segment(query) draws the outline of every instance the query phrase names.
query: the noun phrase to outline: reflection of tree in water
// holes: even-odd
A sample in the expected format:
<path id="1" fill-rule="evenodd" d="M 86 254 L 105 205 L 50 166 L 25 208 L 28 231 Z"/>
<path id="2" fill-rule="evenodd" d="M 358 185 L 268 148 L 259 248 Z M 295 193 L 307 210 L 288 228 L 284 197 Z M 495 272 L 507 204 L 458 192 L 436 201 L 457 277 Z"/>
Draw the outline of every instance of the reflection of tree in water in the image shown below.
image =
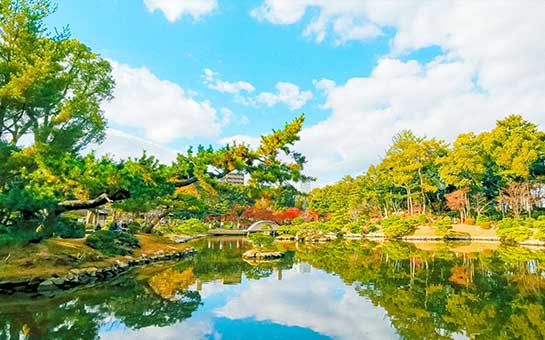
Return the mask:
<path id="1" fill-rule="evenodd" d="M 541 339 L 545 337 L 545 254 L 518 247 L 501 246 L 498 250 L 478 253 L 457 253 L 444 248 L 433 251 L 420 250 L 408 243 L 392 242 L 381 244 L 363 241 L 359 242 L 336 242 L 317 247 L 304 245 L 297 248 L 297 258 L 325 271 L 338 274 L 346 283 L 355 284 L 360 294 L 367 297 L 376 305 L 383 307 L 387 312 L 400 337 L 413 339 L 430 338 L 437 339 L 450 338 L 457 332 L 473 338 L 516 338 Z"/>
<path id="2" fill-rule="evenodd" d="M 30 339 L 97 339 L 99 327 L 113 319 L 117 319 L 128 327 L 135 329 L 151 326 L 164 326 L 173 324 L 190 317 L 200 304 L 201 298 L 198 292 L 192 291 L 179 292 L 176 300 L 164 299 L 147 286 L 129 277 L 123 277 L 109 284 L 94 288 L 71 292 L 52 298 L 21 299 L 7 298 L 0 302 L 0 339 L 19 339 L 19 332 L 27 332 Z"/>
<path id="3" fill-rule="evenodd" d="M 177 300 L 177 294 L 184 291 L 184 290 L 195 282 L 196 278 L 191 267 L 183 271 L 180 271 L 169 268 L 151 277 L 148 281 L 149 286 L 153 289 L 155 293 L 161 296 L 162 298 L 170 300 Z"/>
<path id="4" fill-rule="evenodd" d="M 242 275 L 250 279 L 258 279 L 271 276 L 275 270 L 289 269 L 293 266 L 294 253 L 289 251 L 282 260 L 252 265 L 242 259 L 242 254 L 251 247 L 243 238 L 221 238 L 217 240 L 201 240 L 192 244 L 198 251 L 198 256 L 190 258 L 176 265 L 173 269 L 182 272 L 190 268 L 197 279 L 201 282 L 208 282 L 218 280 L 222 280 L 224 284 L 239 284 L 242 280 Z"/>
<path id="5" fill-rule="evenodd" d="M 218 246 L 208 248 L 208 239 L 194 245 L 199 251 L 199 255 L 181 262 L 173 267 L 150 267 L 142 269 L 137 277 L 126 275 L 100 286 L 63 293 L 53 298 L 29 298 L 5 297 L 0 300 L 0 339 L 19 339 L 22 333 L 31 339 L 97 339 L 99 328 L 116 320 L 130 328 L 137 329 L 150 326 L 164 327 L 189 318 L 201 303 L 200 293 L 186 289 L 198 280 L 205 282 L 221 279 L 225 283 L 239 283 L 243 274 L 248 278 L 257 279 L 270 276 L 275 269 L 291 268 L 293 261 L 293 253 L 284 260 L 276 263 L 253 266 L 243 261 L 241 256 L 248 246 L 241 240 L 230 247 L 228 241 L 222 249 Z"/>

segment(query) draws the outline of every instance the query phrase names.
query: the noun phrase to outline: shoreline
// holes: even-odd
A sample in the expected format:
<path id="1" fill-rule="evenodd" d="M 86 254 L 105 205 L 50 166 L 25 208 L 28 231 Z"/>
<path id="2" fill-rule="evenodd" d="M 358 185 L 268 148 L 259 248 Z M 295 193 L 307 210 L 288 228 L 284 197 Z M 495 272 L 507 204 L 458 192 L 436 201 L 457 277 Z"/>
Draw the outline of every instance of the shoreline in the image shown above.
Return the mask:
<path id="1" fill-rule="evenodd" d="M 18 293 L 43 295 L 48 296 L 57 292 L 108 281 L 118 277 L 132 269 L 150 264 L 161 262 L 182 260 L 196 254 L 196 250 L 191 247 L 181 251 L 164 253 L 160 251 L 152 255 L 143 254 L 137 257 L 125 256 L 123 261 L 117 260 L 113 265 L 96 267 L 78 268 L 73 268 L 66 272 L 52 275 L 47 277 L 18 278 L 9 279 L 0 281 L 0 295 L 12 295 Z"/>
<path id="2" fill-rule="evenodd" d="M 141 248 L 135 248 L 132 254 L 123 256 L 106 256 L 99 251 L 86 245 L 84 239 L 72 239 L 52 238 L 36 244 L 29 244 L 22 248 L 12 248 L 4 249 L 1 257 L 5 260 L 0 261 L 0 294 L 30 293 L 46 295 L 59 290 L 65 290 L 84 285 L 110 280 L 136 267 L 163 261 L 178 261 L 193 255 L 197 252 L 194 248 L 186 244 L 177 243 L 168 238 L 150 234 L 136 234 L 141 244 Z"/>
<path id="3" fill-rule="evenodd" d="M 376 239 L 385 240 L 418 241 L 430 241 L 435 242 L 440 241 L 444 242 L 453 241 L 485 242 L 492 242 L 506 244 L 513 244 L 525 246 L 545 246 L 545 241 L 535 240 L 528 240 L 517 242 L 504 242 L 500 237 L 496 236 L 483 236 L 461 235 L 446 235 L 442 236 L 438 235 L 432 236 L 416 236 L 412 235 L 404 236 L 397 238 L 393 237 L 389 237 L 383 234 L 375 233 L 373 234 L 362 235 L 362 238 L 370 239 L 371 240 Z"/>

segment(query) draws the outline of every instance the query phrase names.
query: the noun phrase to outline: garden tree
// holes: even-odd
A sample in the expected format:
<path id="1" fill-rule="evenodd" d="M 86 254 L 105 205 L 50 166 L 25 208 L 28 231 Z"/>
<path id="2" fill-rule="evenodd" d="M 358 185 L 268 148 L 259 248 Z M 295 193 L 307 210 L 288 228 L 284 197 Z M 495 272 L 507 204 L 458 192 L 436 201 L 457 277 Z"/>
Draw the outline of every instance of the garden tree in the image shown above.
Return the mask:
<path id="1" fill-rule="evenodd" d="M 337 183 L 335 184 L 326 186 L 322 188 L 316 188 L 309 193 L 309 209 L 319 213 L 324 217 L 330 213 L 345 214 L 347 210 L 347 201 L 350 187 L 353 181 L 353 177 L 347 176 Z"/>
<path id="2" fill-rule="evenodd" d="M 543 167 L 545 159 L 545 133 L 538 130 L 536 125 L 523 119 L 520 115 L 511 115 L 504 119 L 497 121 L 496 127 L 489 133 L 484 134 L 483 140 L 486 150 L 491 156 L 497 168 L 498 173 L 506 184 L 509 180 L 526 181 L 536 178 L 544 174 L 540 171 Z"/>
<path id="3" fill-rule="evenodd" d="M 520 217 L 521 213 L 526 210 L 531 217 L 531 207 L 542 200 L 543 198 L 542 190 L 538 190 L 538 187 L 534 184 L 527 182 L 518 182 L 512 181 L 501 192 L 501 200 L 503 204 L 507 205 L 512 212 L 514 217 L 516 218 Z"/>
<path id="4" fill-rule="evenodd" d="M 91 142 L 100 142 L 104 135 L 105 122 L 100 107 L 101 102 L 110 99 L 114 84 L 109 63 L 94 53 L 86 46 L 75 39 L 71 39 L 67 30 L 57 33 L 47 31 L 42 20 L 55 9 L 48 0 L 0 0 L 0 146 L 1 158 L 5 161 L 0 180 L 0 211 L 4 223 L 19 218 L 25 219 L 33 218 L 37 211 L 53 210 L 61 191 L 76 188 L 76 183 L 63 180 L 61 174 L 76 167 L 73 163 L 81 162 L 76 153 Z M 31 137 L 34 144 L 23 148 L 20 141 L 24 137 Z"/>
<path id="5" fill-rule="evenodd" d="M 433 176 L 432 172 L 437 172 L 435 165 L 435 160 L 446 152 L 444 142 L 433 139 L 429 140 L 415 135 L 409 130 L 404 130 L 394 136 L 392 145 L 388 150 L 385 157 L 379 167 L 385 170 L 389 170 L 390 179 L 395 187 L 400 187 L 404 189 L 406 193 L 407 207 L 408 214 L 414 213 L 413 191 L 420 191 L 422 210 L 425 214 L 427 201 L 426 193 L 430 192 L 432 193 L 438 190 L 437 176 Z"/>
<path id="6" fill-rule="evenodd" d="M 0 173 L 0 211 L 6 223 L 36 220 L 31 225 L 43 224 L 47 227 L 54 223 L 58 215 L 74 210 L 96 208 L 105 204 L 128 199 L 121 207 L 133 212 L 158 210 L 157 220 L 169 211 L 176 188 L 197 184 L 206 190 L 212 190 L 217 179 L 234 170 L 240 170 L 251 174 L 251 181 L 255 187 L 308 179 L 301 172 L 305 158 L 291 149 L 296 140 L 304 119 L 303 114 L 282 129 L 262 138 L 262 143 L 256 151 L 245 145 L 229 145 L 216 150 L 202 147 L 179 155 L 175 163 L 169 166 L 159 164 L 155 158 L 145 155 L 138 159 L 116 162 L 106 158 L 97 159 L 94 155 L 82 156 L 78 153 L 91 142 L 100 142 L 104 137 L 105 122 L 99 105 L 110 98 L 113 86 L 110 65 L 77 40 L 71 39 L 65 29 L 59 34 L 48 32 L 42 22 L 55 8 L 46 0 L 0 0 L 0 159 L 5 160 L 5 166 Z M 33 142 L 29 147 L 20 144 L 22 136 L 33 136 Z"/>
<path id="7" fill-rule="evenodd" d="M 259 194 L 255 188 L 249 186 L 232 184 L 225 182 L 219 182 L 214 188 L 214 192 L 202 195 L 198 193 L 199 201 L 203 203 L 203 209 L 201 215 L 194 217 L 202 218 L 206 217 L 216 219 L 224 218 L 232 221 L 236 221 L 238 225 L 240 225 L 243 214 L 248 206 L 253 205 Z M 176 209 L 173 213 L 177 216 L 184 213 L 181 209 Z"/>
<path id="8" fill-rule="evenodd" d="M 47 0 L 0 0 L 0 139 L 12 145 L 18 145 L 23 136 L 32 135 L 35 144 L 47 144 L 52 147 L 49 151 L 78 151 L 91 142 L 100 142 L 104 135 L 105 122 L 100 106 L 101 102 L 110 99 L 114 84 L 109 63 L 101 58 L 78 40 L 71 39 L 67 30 L 56 33 L 47 32 L 43 19 L 55 9 Z"/>
<path id="9" fill-rule="evenodd" d="M 468 216 L 469 212 L 469 206 L 468 202 L 469 202 L 467 195 L 469 190 L 468 188 L 462 188 L 464 189 L 457 190 L 448 194 L 445 194 L 446 203 L 448 208 L 451 210 L 460 211 L 460 217 L 462 221 Z"/>
<path id="10" fill-rule="evenodd" d="M 461 196 L 468 196 L 463 199 L 466 205 L 463 209 L 465 217 L 468 215 L 471 209 L 471 201 L 475 203 L 473 207 L 478 211 L 484 210 L 488 204 L 487 200 L 482 200 L 484 180 L 486 173 L 487 165 L 490 161 L 485 152 L 482 140 L 483 138 L 472 133 L 465 133 L 458 136 L 447 154 L 437 159 L 436 164 L 439 165 L 439 174 L 445 185 L 457 188 L 457 194 L 450 197 L 455 198 L 459 202 L 460 194 L 465 193 Z M 446 196 L 450 210 L 459 210 L 462 215 L 462 210 L 452 207 Z"/>
<path id="11" fill-rule="evenodd" d="M 458 136 L 447 154 L 437 159 L 437 162 L 440 166 L 439 173 L 445 184 L 459 188 L 467 188 L 473 192 L 481 191 L 483 178 L 485 174 L 486 160 L 481 138 L 472 133 L 465 133 Z"/>
<path id="12" fill-rule="evenodd" d="M 191 148 L 185 155 L 179 154 L 171 169 L 170 177 L 165 179 L 171 186 L 172 194 L 176 194 L 175 189 L 192 185 L 198 182 L 201 187 L 210 193 L 214 192 L 218 180 L 230 172 L 237 170 L 250 175 L 249 186 L 259 190 L 263 190 L 274 184 L 283 185 L 290 181 L 310 180 L 310 178 L 302 174 L 305 158 L 292 150 L 294 142 L 300 139 L 298 134 L 302 127 L 305 115 L 301 115 L 285 125 L 283 129 L 274 131 L 269 135 L 262 137 L 260 146 L 255 150 L 250 149 L 246 144 L 227 145 L 217 150 L 210 148 L 199 147 L 195 153 Z M 154 200 L 157 204 L 158 215 L 147 226 L 146 231 L 150 232 L 160 221 L 172 211 L 174 205 L 168 205 L 160 200 Z M 133 197 L 130 187 L 126 187 L 127 193 L 122 199 L 128 199 Z M 171 199 L 176 201 L 175 197 Z"/>
<path id="13" fill-rule="evenodd" d="M 400 203 L 403 199 L 403 194 L 400 189 L 393 186 L 387 171 L 378 166 L 371 165 L 362 177 L 362 189 L 364 197 L 373 211 L 373 207 L 375 207 L 374 215 L 388 217 L 390 212 L 397 211 L 400 207 Z"/>
<path id="14" fill-rule="evenodd" d="M 498 177 L 501 178 L 500 197 L 500 203 L 506 204 L 510 206 L 504 199 L 504 194 L 510 195 L 501 189 L 508 188 L 511 182 L 526 183 L 528 184 L 518 185 L 514 184 L 511 188 L 521 189 L 526 188 L 527 192 L 524 196 L 515 195 L 525 199 L 524 208 L 530 215 L 534 203 L 532 190 L 535 186 L 528 183 L 538 181 L 543 175 L 543 165 L 545 161 L 545 133 L 538 130 L 536 125 L 525 120 L 519 115 L 511 115 L 504 119 L 498 121 L 495 128 L 488 133 L 484 133 L 483 142 L 488 153 L 494 161 L 494 169 Z M 519 212 L 512 211 L 517 215 Z M 508 199 L 513 198 L 512 194 Z"/>

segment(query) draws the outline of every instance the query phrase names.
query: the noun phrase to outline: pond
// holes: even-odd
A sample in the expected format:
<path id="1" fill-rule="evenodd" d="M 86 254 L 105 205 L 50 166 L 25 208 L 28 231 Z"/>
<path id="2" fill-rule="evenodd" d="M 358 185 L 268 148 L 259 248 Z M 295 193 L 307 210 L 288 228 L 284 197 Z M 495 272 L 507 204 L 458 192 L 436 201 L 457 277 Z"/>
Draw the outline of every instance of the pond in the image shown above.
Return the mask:
<path id="1" fill-rule="evenodd" d="M 490 244 L 413 244 L 396 242 L 378 243 L 367 241 L 338 241 L 325 244 L 285 244 L 288 254 L 281 262 L 253 263 L 242 260 L 241 255 L 250 246 L 241 238 L 216 238 L 196 241 L 193 245 L 200 254 L 183 262 L 157 264 L 135 270 L 106 284 L 70 291 L 51 297 L 0 297 L 0 339 L 202 339 L 364 339 L 481 338 L 485 339 L 512 338 L 540 339 L 545 337 L 545 252 L 518 247 Z"/>

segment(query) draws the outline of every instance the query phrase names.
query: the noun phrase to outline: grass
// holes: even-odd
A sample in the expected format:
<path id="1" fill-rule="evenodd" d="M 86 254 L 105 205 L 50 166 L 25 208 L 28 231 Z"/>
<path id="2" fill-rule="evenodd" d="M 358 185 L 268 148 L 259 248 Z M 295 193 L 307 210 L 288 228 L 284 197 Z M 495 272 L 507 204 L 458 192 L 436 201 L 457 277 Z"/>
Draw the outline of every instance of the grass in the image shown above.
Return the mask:
<path id="1" fill-rule="evenodd" d="M 23 247 L 8 247 L 0 249 L 0 281 L 12 279 L 26 279 L 34 277 L 46 277 L 56 274 L 65 273 L 74 268 L 81 268 L 94 267 L 98 268 L 110 266 L 118 260 L 129 259 L 125 256 L 107 257 L 98 251 L 86 245 L 83 239 L 69 239 L 51 238 L 36 244 L 29 244 Z M 187 245 L 177 243 L 161 236 L 149 234 L 137 234 L 137 238 L 141 241 L 142 248 L 134 251 L 133 257 L 138 257 L 144 254 L 149 255 L 157 253 L 161 251 L 168 252 L 181 251 L 187 249 Z"/>

